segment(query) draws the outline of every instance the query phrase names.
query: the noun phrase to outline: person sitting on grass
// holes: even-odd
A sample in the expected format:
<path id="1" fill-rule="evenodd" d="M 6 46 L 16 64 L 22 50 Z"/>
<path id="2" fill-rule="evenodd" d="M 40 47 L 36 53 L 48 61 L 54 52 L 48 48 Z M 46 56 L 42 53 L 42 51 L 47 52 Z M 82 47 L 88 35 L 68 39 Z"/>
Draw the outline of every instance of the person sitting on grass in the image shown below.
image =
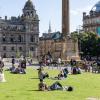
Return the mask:
<path id="1" fill-rule="evenodd" d="M 66 68 L 65 68 L 61 70 L 57 77 L 54 77 L 60 80 L 66 78 L 67 78 L 68 73 L 68 69 Z"/>
<path id="2" fill-rule="evenodd" d="M 20 74 L 21 70 L 20 66 L 18 64 L 18 67 L 12 70 L 11 69 L 11 73 L 16 74 Z"/>
<path id="3" fill-rule="evenodd" d="M 50 86 L 48 86 L 42 81 L 44 80 L 40 80 L 40 83 L 38 85 L 39 90 L 42 91 L 48 91 L 59 90 L 72 91 L 73 91 L 73 87 L 71 86 L 64 86 L 64 87 L 61 85 L 62 84 L 57 81 Z"/>
<path id="4" fill-rule="evenodd" d="M 24 74 L 26 74 L 26 70 L 25 72 L 26 66 L 26 58 L 23 56 L 20 62 L 21 72 Z"/>
<path id="5" fill-rule="evenodd" d="M 38 76 L 40 80 L 42 80 L 49 77 L 48 73 L 44 72 L 43 66 L 42 68 L 41 66 L 38 70 Z"/>
<path id="6" fill-rule="evenodd" d="M 12 66 L 13 67 L 15 67 L 15 59 L 13 55 L 12 57 L 12 62 L 11 60 Z"/>
<path id="7" fill-rule="evenodd" d="M 73 67 L 72 72 L 72 74 L 81 74 L 81 70 L 78 66 L 74 66 L 76 67 Z"/>
<path id="8" fill-rule="evenodd" d="M 11 73 L 16 74 L 25 74 L 27 73 L 23 70 L 22 69 L 19 64 L 18 67 L 11 71 Z"/>
<path id="9" fill-rule="evenodd" d="M 60 80 L 64 78 L 64 74 L 62 69 L 60 72 L 61 73 L 59 73 L 57 78 Z"/>
<path id="10" fill-rule="evenodd" d="M 64 78 L 67 78 L 68 73 L 69 73 L 67 68 L 64 68 L 64 70 L 63 68 Z"/>

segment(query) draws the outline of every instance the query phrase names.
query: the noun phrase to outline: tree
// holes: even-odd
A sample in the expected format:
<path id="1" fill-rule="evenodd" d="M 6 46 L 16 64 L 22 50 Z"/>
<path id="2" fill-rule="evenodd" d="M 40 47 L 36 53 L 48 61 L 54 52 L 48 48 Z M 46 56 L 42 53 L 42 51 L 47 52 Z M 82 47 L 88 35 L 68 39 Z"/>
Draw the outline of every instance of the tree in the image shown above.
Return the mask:
<path id="1" fill-rule="evenodd" d="M 20 58 L 20 54 L 21 55 L 19 51 L 16 52 L 16 57 L 19 58 Z"/>
<path id="2" fill-rule="evenodd" d="M 81 51 L 82 51 L 84 56 L 88 55 L 91 56 L 96 56 L 98 52 L 97 49 L 98 41 L 99 37 L 95 34 L 97 33 L 89 32 L 87 33 L 80 33 L 78 37 L 80 41 L 79 41 L 81 45 Z"/>

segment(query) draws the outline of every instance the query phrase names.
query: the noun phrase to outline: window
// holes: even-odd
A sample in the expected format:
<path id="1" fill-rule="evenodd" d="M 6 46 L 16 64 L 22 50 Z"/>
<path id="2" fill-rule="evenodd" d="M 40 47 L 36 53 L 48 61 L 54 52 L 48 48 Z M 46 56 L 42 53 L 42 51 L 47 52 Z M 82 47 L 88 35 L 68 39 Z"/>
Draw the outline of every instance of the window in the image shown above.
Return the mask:
<path id="1" fill-rule="evenodd" d="M 20 34 L 18 37 L 18 41 L 21 42 L 22 42 L 22 38 Z"/>
<path id="2" fill-rule="evenodd" d="M 19 51 L 22 51 L 22 47 L 19 47 Z"/>
<path id="3" fill-rule="evenodd" d="M 30 37 L 30 42 L 34 42 L 35 40 L 34 36 L 32 34 Z"/>
<path id="4" fill-rule="evenodd" d="M 13 35 L 11 35 L 10 40 L 10 42 L 14 42 L 14 38 Z"/>
<path id="5" fill-rule="evenodd" d="M 6 58 L 6 53 L 4 53 L 3 58 Z"/>
<path id="6" fill-rule="evenodd" d="M 11 47 L 11 50 L 14 51 L 14 47 Z"/>
<path id="7" fill-rule="evenodd" d="M 2 40 L 4 43 L 6 41 L 6 37 L 4 33 L 3 35 Z"/>
<path id="8" fill-rule="evenodd" d="M 5 47 L 4 45 L 3 50 L 6 51 L 6 46 Z"/>
<path id="9" fill-rule="evenodd" d="M 34 51 L 34 47 L 30 47 L 30 51 Z"/>

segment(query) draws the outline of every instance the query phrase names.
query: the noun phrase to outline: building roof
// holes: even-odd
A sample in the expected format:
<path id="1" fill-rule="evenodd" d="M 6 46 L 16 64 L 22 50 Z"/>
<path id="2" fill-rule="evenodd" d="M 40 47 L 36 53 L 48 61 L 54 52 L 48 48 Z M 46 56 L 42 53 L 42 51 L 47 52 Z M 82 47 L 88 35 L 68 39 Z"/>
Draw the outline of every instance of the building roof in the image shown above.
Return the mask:
<path id="1" fill-rule="evenodd" d="M 51 33 L 43 33 L 43 36 L 39 38 L 42 40 L 45 40 L 43 39 L 48 40 L 58 40 L 62 38 L 62 34 L 59 32 L 55 32 Z"/>
<path id="2" fill-rule="evenodd" d="M 99 1 L 92 7 L 91 11 L 92 10 L 96 12 L 100 12 L 100 1 Z"/>
<path id="3" fill-rule="evenodd" d="M 62 36 L 60 32 L 56 32 L 52 34 L 52 39 L 56 40 L 61 39 Z"/>

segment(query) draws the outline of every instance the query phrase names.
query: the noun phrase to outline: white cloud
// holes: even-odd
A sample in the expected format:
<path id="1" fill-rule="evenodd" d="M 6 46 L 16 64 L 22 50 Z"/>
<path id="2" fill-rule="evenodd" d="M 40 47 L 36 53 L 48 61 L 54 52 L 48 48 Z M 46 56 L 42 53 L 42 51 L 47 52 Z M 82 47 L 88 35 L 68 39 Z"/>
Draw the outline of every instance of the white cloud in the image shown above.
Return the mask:
<path id="1" fill-rule="evenodd" d="M 87 13 L 91 10 L 92 6 L 90 4 L 89 6 L 82 8 L 78 8 L 74 10 L 72 9 L 70 13 L 73 15 L 78 16 L 76 15 L 80 15 L 84 12 L 88 12 Z"/>

